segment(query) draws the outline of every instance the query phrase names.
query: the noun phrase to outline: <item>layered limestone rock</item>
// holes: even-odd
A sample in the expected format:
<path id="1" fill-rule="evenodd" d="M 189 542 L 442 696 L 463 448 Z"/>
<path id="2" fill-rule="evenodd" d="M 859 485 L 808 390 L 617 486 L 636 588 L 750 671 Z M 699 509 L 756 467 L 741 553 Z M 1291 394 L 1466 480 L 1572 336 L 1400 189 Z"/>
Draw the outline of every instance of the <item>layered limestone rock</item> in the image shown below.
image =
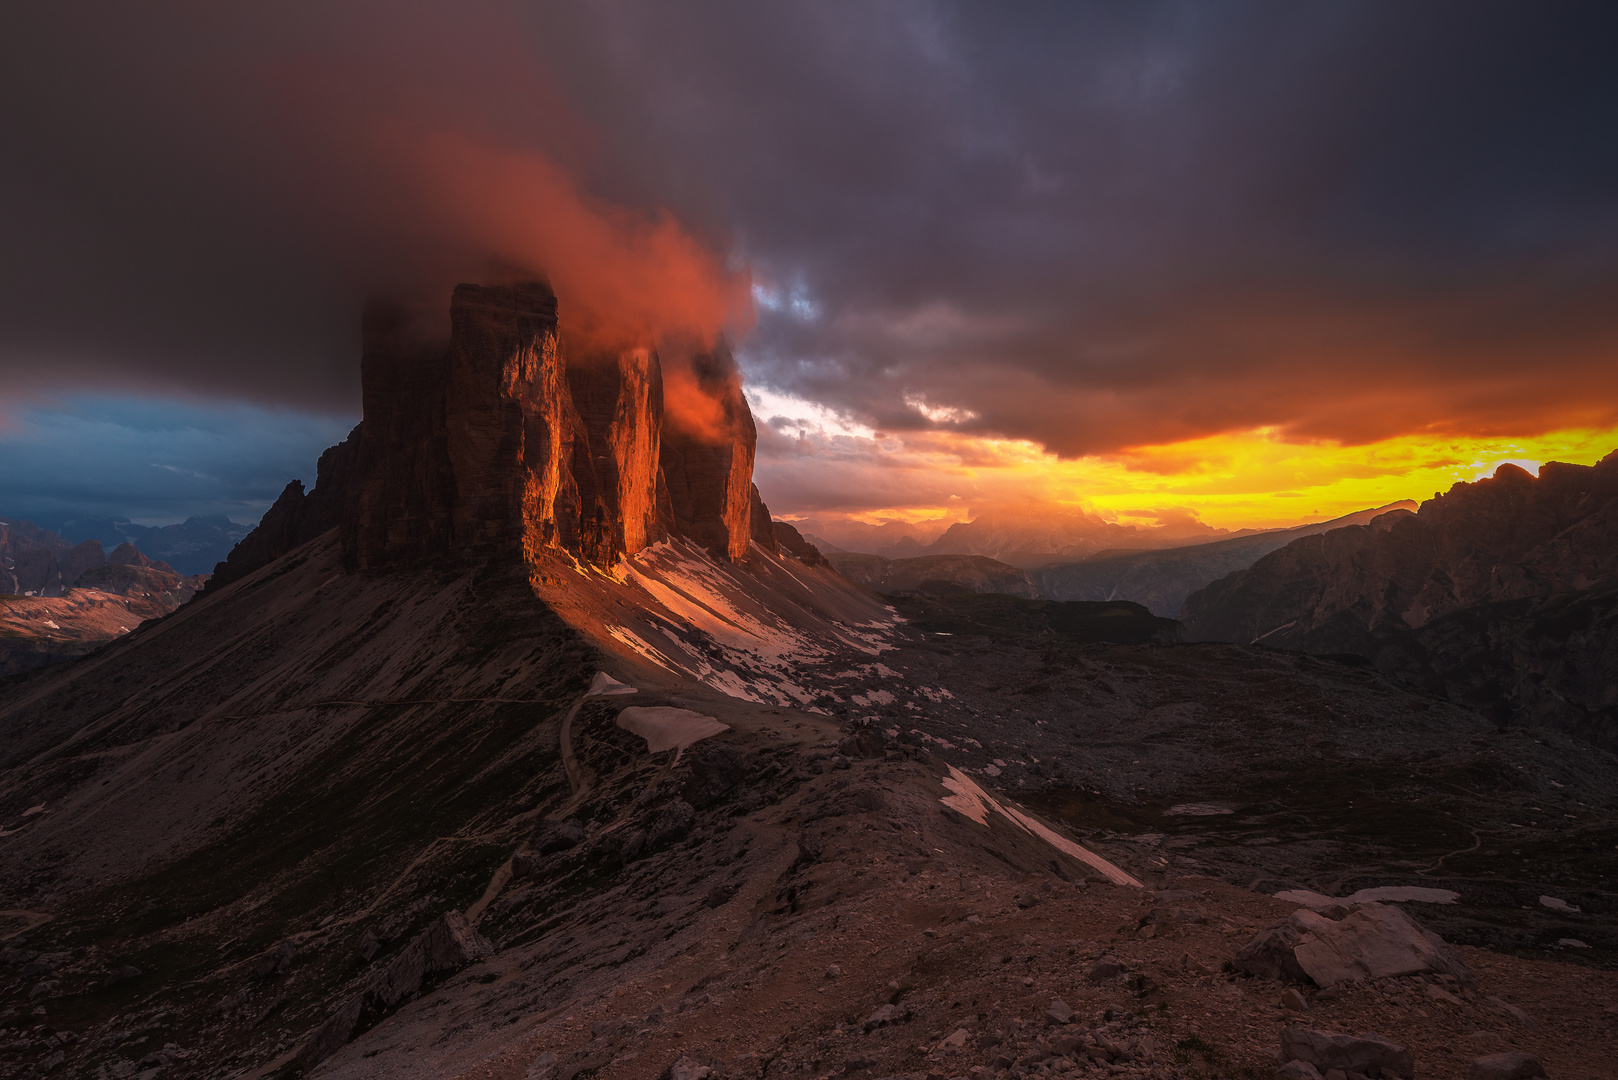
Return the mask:
<path id="1" fill-rule="evenodd" d="M 434 341 L 417 313 L 395 305 L 372 304 L 364 318 L 362 365 L 364 419 L 344 443 L 323 455 L 313 492 L 294 480 L 255 530 L 215 572 L 215 588 L 233 582 L 340 524 L 347 565 L 363 571 L 461 557 L 535 560 L 545 549 L 558 549 L 605 568 L 672 533 L 694 540 L 724 559 L 745 560 L 754 543 L 770 553 L 778 550 L 769 514 L 751 481 L 756 432 L 733 359 L 721 346 L 696 358 L 684 383 L 686 411 L 666 425 L 663 369 L 656 351 L 631 344 L 612 346 L 561 340 L 555 295 L 542 283 L 459 285 L 452 295 L 448 341 Z"/>
<path id="2" fill-rule="evenodd" d="M 394 304 L 369 304 L 363 317 L 361 366 L 363 415 L 356 486 L 343 517 L 345 555 L 351 564 L 363 568 L 443 554 L 450 550 L 449 520 L 456 494 L 449 463 L 446 400 L 450 370 L 448 349 L 423 341 L 410 311 Z"/>
<path id="3" fill-rule="evenodd" d="M 684 414 L 672 416 L 663 437 L 661 461 L 675 531 L 734 561 L 746 559 L 754 536 L 754 492 L 751 480 L 757 437 L 756 428 L 741 387 L 740 374 L 728 350 L 717 348 L 692 359 L 693 401 Z"/>
<path id="4" fill-rule="evenodd" d="M 449 540 L 452 549 L 467 555 L 529 553 L 556 540 L 556 504 L 561 482 L 565 434 L 573 424 L 558 344 L 556 298 L 545 285 L 528 283 L 511 286 L 457 285 L 451 303 L 451 339 L 448 384 L 444 393 L 451 492 Z"/>
<path id="5" fill-rule="evenodd" d="M 610 565 L 620 555 L 634 553 L 660 538 L 664 530 L 658 514 L 659 468 L 664 407 L 662 372 L 656 353 L 648 349 L 589 350 L 579 346 L 568 351 L 566 379 L 576 423 L 570 431 L 569 476 L 574 494 L 574 515 L 558 513 L 561 547 L 579 551 L 598 565 Z"/>

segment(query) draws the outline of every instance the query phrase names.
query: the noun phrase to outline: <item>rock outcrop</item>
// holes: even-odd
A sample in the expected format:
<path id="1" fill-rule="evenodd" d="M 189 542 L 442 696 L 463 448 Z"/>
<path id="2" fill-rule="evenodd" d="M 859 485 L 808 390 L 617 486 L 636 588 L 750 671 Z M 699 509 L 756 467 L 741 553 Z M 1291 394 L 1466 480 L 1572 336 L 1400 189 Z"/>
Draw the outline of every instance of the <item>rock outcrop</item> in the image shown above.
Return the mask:
<path id="1" fill-rule="evenodd" d="M 362 426 L 356 426 L 343 442 L 326 450 L 317 463 L 317 487 L 307 494 L 300 479 L 291 481 L 257 526 L 216 566 L 207 586 L 218 589 L 247 575 L 339 525 L 348 500 L 356 494 Z"/>
<path id="2" fill-rule="evenodd" d="M 745 559 L 754 535 L 754 492 L 751 480 L 757 434 L 734 361 L 727 349 L 717 348 L 692 359 L 695 393 L 709 406 L 702 417 L 675 417 L 663 435 L 661 459 L 674 530 L 732 561 Z"/>
<path id="3" fill-rule="evenodd" d="M 656 354 L 645 347 L 604 352 L 577 352 L 569 356 L 565 379 L 577 419 L 566 434 L 570 450 L 570 514 L 559 514 L 562 546 L 578 550 L 598 565 L 608 565 L 622 554 L 636 552 L 658 539 L 665 530 L 658 514 L 659 464 L 664 412 L 662 373 Z"/>
<path id="4" fill-rule="evenodd" d="M 772 534 L 778 550 L 791 555 L 808 565 L 829 565 L 825 556 L 817 546 L 809 541 L 790 523 L 778 520 L 771 520 Z"/>
<path id="5" fill-rule="evenodd" d="M 721 345 L 691 361 L 695 417 L 665 418 L 664 378 L 657 352 L 633 345 L 611 347 L 571 340 L 561 334 L 555 295 L 542 283 L 459 285 L 451 298 L 449 341 L 434 341 L 414 313 L 396 305 L 372 304 L 363 321 L 362 373 L 364 420 L 344 442 L 323 454 L 314 491 L 294 480 L 254 532 L 216 570 L 217 587 L 239 579 L 336 526 L 340 528 L 347 563 L 367 572 L 448 559 L 489 558 L 532 561 L 543 549 L 559 549 L 603 568 L 672 534 L 692 539 L 726 560 L 745 561 L 754 543 L 772 553 L 778 550 L 768 511 L 751 482 L 756 432 L 733 359 Z"/>
<path id="6" fill-rule="evenodd" d="M 1284 982 L 1309 983 L 1324 987 L 1347 981 L 1367 981 L 1424 973 L 1445 974 L 1461 982 L 1472 982 L 1471 972 L 1455 951 L 1397 907 L 1373 902 L 1355 905 L 1336 919 L 1304 907 L 1262 932 L 1238 953 L 1233 962 L 1239 970 Z"/>

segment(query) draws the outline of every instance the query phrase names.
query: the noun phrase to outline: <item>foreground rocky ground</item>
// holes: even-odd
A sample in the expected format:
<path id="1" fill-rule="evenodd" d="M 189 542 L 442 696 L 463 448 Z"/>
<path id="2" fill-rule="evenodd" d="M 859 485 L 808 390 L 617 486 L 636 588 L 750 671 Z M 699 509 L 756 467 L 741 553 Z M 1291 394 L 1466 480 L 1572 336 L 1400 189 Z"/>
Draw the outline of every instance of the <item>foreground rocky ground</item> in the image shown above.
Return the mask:
<path id="1" fill-rule="evenodd" d="M 1272 1076 L 1287 1028 L 1378 1034 L 1404 1048 L 1420 1077 L 1465 1077 L 1480 1056 L 1533 1053 L 1551 1078 L 1609 1076 L 1618 1041 L 1611 906 L 1615 770 L 1609 756 L 1544 732 L 1507 728 L 1353 666 L 1263 648 L 1176 644 L 1161 621 L 1130 605 L 1056 605 L 995 596 L 898 601 L 902 623 L 828 580 L 804 604 L 863 628 L 815 651 L 757 648 L 673 622 L 605 575 L 567 586 L 575 608 L 545 606 L 512 574 L 343 576 L 331 544 L 313 544 L 62 673 L 36 672 L 5 686 L 0 982 L 1 1074 L 96 1077 L 685 1077 Z M 1450 940 L 1463 967 L 1318 987 L 1251 974 L 1237 954 L 1299 906 L 1268 894 L 1306 888 L 1334 896 L 1390 885 L 1448 890 L 1459 902 L 1399 905 Z M 629 706 L 679 727 L 686 713 L 715 719 L 725 730 L 665 746 L 624 718 Z M 602 627 L 705 660 L 700 679 L 650 663 Z M 673 573 L 646 586 L 673 605 L 700 594 L 713 612 L 725 604 Z"/>

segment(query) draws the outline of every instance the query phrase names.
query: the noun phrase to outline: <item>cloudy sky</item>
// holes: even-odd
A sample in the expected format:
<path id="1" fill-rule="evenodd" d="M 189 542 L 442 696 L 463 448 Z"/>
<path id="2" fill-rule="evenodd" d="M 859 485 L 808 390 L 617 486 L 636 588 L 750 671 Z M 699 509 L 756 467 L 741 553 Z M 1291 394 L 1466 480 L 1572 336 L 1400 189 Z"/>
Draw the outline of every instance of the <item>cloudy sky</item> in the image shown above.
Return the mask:
<path id="1" fill-rule="evenodd" d="M 758 483 L 778 515 L 954 518 L 997 506 L 1083 506 L 1134 521 L 1188 512 L 1225 527 L 1299 521 L 1431 492 L 1508 460 L 1594 460 L 1618 444 L 1618 71 L 1618 9 L 1600 3 L 771 3 L 324 3 L 265 5 L 51 3 L 12 12 L 0 55 L 0 515 L 121 514 L 156 523 L 211 511 L 250 521 L 358 417 L 357 312 L 366 295 L 436 295 L 497 265 L 546 269 L 569 319 L 657 336 L 728 332 L 737 343 L 763 429 Z"/>

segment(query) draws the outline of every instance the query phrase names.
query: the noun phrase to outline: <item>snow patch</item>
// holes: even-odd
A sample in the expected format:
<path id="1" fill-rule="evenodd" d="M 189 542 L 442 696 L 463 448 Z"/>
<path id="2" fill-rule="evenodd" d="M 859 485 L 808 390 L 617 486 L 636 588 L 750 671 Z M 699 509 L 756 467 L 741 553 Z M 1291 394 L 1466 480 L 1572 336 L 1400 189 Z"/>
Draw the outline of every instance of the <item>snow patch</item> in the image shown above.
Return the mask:
<path id="1" fill-rule="evenodd" d="M 958 769 L 951 766 L 949 775 L 940 781 L 952 794 L 941 799 L 942 803 L 981 825 L 987 826 L 990 811 L 999 813 L 1018 828 L 1090 866 L 1115 884 L 1142 887 L 1142 883 L 1107 860 L 1048 828 L 1044 824 L 1013 808 L 1001 805 Z"/>
<path id="2" fill-rule="evenodd" d="M 622 696 L 638 693 L 637 688 L 620 682 L 604 672 L 598 671 L 584 697 L 615 696 Z"/>
<path id="3" fill-rule="evenodd" d="M 662 706 L 652 707 L 631 707 L 623 709 L 617 717 L 617 726 L 645 738 L 650 753 L 658 753 L 672 749 L 681 750 L 697 741 L 727 730 L 729 726 L 712 717 L 687 710 Z"/>

